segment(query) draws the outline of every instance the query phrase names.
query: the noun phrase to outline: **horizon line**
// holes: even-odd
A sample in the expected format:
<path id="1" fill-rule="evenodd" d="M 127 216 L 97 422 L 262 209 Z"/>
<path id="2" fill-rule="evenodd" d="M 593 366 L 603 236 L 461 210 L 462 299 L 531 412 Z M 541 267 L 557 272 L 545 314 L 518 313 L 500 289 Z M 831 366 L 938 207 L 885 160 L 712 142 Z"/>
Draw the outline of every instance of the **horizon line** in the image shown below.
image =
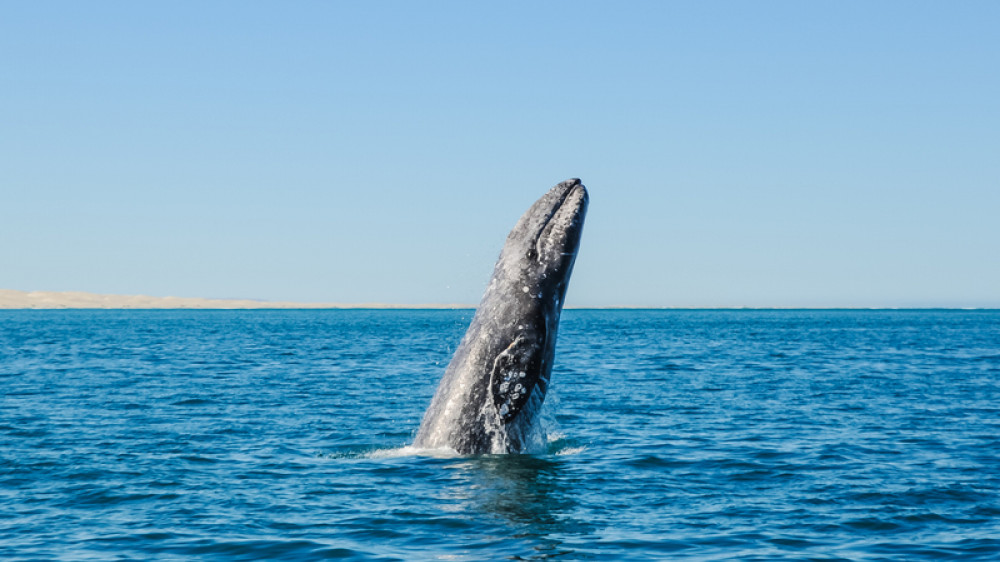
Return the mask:
<path id="1" fill-rule="evenodd" d="M 97 309 L 122 310 L 301 310 L 311 309 L 338 310 L 474 310 L 478 305 L 463 303 L 440 303 L 404 304 L 373 302 L 351 303 L 312 303 L 231 298 L 163 297 L 140 295 L 125 295 L 103 294 L 75 291 L 25 291 L 0 288 L 0 310 L 74 310 Z M 708 306 L 674 305 L 575 305 L 563 307 L 567 310 L 1000 310 L 998 306 L 849 306 L 725 305 Z"/>

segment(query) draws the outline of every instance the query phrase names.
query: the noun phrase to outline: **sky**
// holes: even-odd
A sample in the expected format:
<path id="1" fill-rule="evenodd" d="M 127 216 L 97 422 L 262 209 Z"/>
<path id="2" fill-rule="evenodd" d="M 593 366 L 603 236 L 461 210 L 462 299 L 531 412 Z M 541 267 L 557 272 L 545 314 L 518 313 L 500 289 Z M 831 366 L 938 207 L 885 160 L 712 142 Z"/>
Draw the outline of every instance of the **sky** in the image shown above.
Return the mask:
<path id="1" fill-rule="evenodd" d="M 590 191 L 590 208 L 566 305 L 677 307 L 1000 307 L 1000 3 L 991 1 L 643 2 L 146 2 L 0 2 L 0 288 L 312 302 L 478 303 L 508 231 L 534 200 L 559 181 L 579 176 Z"/>

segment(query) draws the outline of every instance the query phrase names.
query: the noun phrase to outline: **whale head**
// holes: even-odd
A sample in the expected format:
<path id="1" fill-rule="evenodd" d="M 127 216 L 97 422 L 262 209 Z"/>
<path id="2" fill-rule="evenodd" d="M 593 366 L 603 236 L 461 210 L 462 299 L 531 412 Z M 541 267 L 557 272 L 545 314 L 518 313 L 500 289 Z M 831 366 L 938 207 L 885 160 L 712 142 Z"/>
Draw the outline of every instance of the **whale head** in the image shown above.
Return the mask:
<path id="1" fill-rule="evenodd" d="M 551 189 L 529 208 L 510 232 L 496 267 L 498 277 L 511 283 L 513 287 L 507 287 L 508 293 L 521 299 L 525 297 L 554 306 L 557 314 L 561 307 L 580 243 L 589 197 L 586 189 L 579 179 L 574 178 L 560 183 Z"/>

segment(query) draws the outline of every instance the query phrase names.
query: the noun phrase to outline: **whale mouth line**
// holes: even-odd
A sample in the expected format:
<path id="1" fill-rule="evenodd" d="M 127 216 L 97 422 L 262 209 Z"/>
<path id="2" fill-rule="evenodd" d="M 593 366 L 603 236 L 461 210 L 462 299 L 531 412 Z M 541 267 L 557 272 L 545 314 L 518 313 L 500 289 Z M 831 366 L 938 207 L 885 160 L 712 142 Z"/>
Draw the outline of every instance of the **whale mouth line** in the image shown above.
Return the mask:
<path id="1" fill-rule="evenodd" d="M 542 254 L 538 245 L 549 224 L 571 195 L 576 191 L 582 187 L 581 181 L 577 179 L 572 186 L 563 193 L 556 204 L 551 207 L 536 235 L 532 246 L 534 249 L 537 260 Z"/>

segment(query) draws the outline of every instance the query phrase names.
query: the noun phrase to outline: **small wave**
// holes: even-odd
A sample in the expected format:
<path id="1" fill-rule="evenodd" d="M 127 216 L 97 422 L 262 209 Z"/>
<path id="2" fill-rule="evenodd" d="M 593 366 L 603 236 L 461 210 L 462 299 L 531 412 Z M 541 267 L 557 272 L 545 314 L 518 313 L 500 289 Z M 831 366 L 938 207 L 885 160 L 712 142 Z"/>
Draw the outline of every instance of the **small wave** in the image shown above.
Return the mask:
<path id="1" fill-rule="evenodd" d="M 215 401 L 208 399 L 193 398 L 191 399 L 187 399 L 176 401 L 171 403 L 172 406 L 191 406 L 206 405 L 213 404 Z"/>

